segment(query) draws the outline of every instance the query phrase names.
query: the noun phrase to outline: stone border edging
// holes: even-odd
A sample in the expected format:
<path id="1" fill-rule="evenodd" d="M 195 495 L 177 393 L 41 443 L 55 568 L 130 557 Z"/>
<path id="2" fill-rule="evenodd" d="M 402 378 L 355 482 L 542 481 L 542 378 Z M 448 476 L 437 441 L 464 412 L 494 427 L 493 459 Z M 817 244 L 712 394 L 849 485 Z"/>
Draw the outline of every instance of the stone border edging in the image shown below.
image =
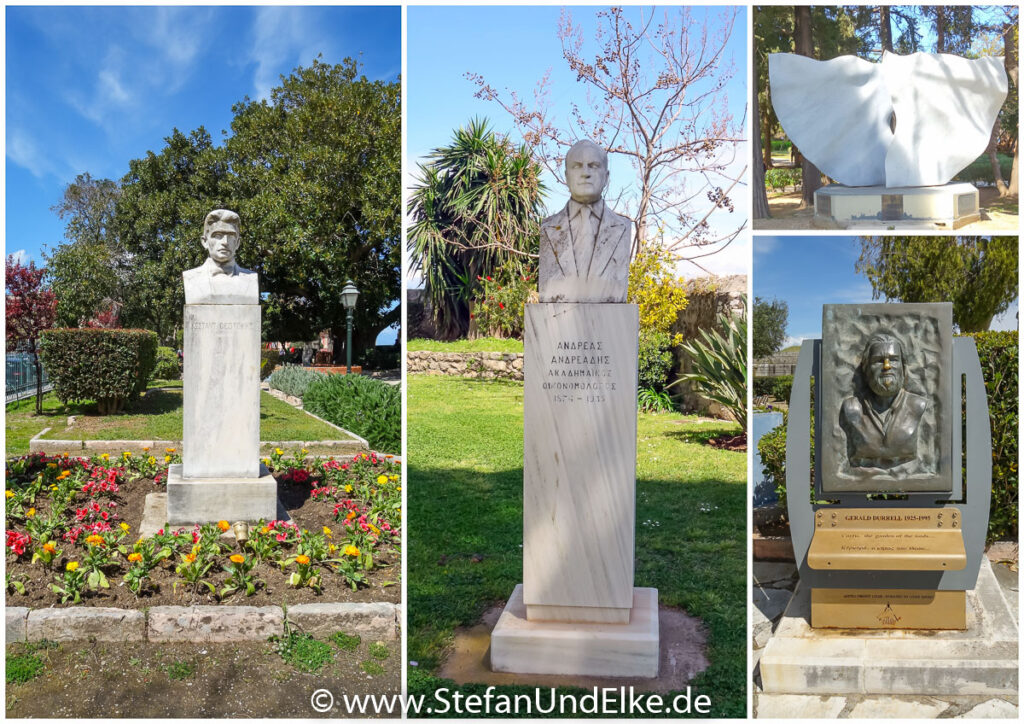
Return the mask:
<path id="1" fill-rule="evenodd" d="M 408 373 L 418 373 L 459 376 L 475 378 L 523 380 L 523 365 L 524 353 L 488 352 L 463 352 L 406 351 L 406 368 Z"/>
<path id="2" fill-rule="evenodd" d="M 90 456 L 104 453 L 120 455 L 124 451 L 142 455 L 146 449 L 160 453 L 164 448 L 175 448 L 182 451 L 183 441 L 165 440 L 69 440 L 47 439 L 39 437 L 53 428 L 47 427 L 30 439 L 29 453 L 44 453 L 50 455 L 60 455 L 65 453 L 75 456 L 84 454 Z M 355 434 L 343 431 L 353 436 L 348 440 L 290 441 L 260 441 L 260 456 L 268 456 L 277 447 L 287 450 L 302 448 L 322 450 L 321 454 L 351 455 L 371 451 L 368 442 Z"/>
<path id="3" fill-rule="evenodd" d="M 216 643 L 266 640 L 270 635 L 283 635 L 285 617 L 300 632 L 323 636 L 339 631 L 372 637 L 376 640 L 397 640 L 401 624 L 401 607 L 397 604 L 382 602 L 364 603 L 315 603 L 290 606 L 157 606 L 142 610 L 96 607 L 34 609 L 6 606 L 6 643 L 47 640 L 61 642 L 92 640 L 106 642 L 148 641 L 152 643 L 175 642 L 203 642 Z"/>

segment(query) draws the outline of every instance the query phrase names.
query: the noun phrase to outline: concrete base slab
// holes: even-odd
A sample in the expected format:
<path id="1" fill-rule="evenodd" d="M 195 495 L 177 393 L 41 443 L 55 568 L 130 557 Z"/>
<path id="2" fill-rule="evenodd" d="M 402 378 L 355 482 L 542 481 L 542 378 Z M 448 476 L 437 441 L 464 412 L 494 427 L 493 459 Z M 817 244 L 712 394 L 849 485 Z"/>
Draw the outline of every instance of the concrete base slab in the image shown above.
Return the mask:
<path id="1" fill-rule="evenodd" d="M 201 521 L 189 521 L 185 523 L 169 523 L 167 511 L 168 493 L 151 493 L 146 495 L 143 518 L 139 528 L 138 535 L 143 538 L 153 537 L 160 529 L 189 527 Z M 290 515 L 278 500 L 276 514 L 271 519 L 290 521 Z M 234 531 L 230 529 L 221 536 L 227 539 L 234 540 Z M 225 516 L 213 520 L 227 520 L 231 523 L 238 521 Z M 248 523 L 255 523 L 259 519 L 248 519 Z"/>
<path id="2" fill-rule="evenodd" d="M 950 183 L 942 186 L 889 188 L 881 186 L 866 187 L 826 186 L 815 192 L 815 208 L 814 225 L 825 228 L 864 228 L 955 229 L 980 220 L 979 193 L 973 185 L 966 183 Z"/>
<path id="3" fill-rule="evenodd" d="M 639 692 L 668 693 L 678 691 L 710 665 L 707 656 L 707 633 L 701 621 L 676 608 L 660 607 L 658 613 L 660 661 L 657 678 L 633 678 L 510 673 L 496 672 L 491 669 L 490 655 L 491 634 L 505 607 L 500 605 L 489 609 L 475 626 L 455 629 L 452 649 L 439 668 L 437 676 L 460 684 L 513 685 L 544 687 L 575 687 L 589 690 L 594 688 L 628 686 Z"/>
<path id="4" fill-rule="evenodd" d="M 215 522 L 221 520 L 240 521 L 272 520 L 276 514 L 278 506 L 276 480 L 264 465 L 259 465 L 259 477 L 248 479 L 196 478 L 184 479 L 181 465 L 168 466 L 167 491 L 167 520 L 172 525 Z"/>
<path id="5" fill-rule="evenodd" d="M 826 697 L 811 695 L 779 694 L 770 695 L 764 694 L 759 697 L 755 714 L 758 719 L 836 719 L 846 705 L 846 699 L 842 697 Z"/>
<path id="6" fill-rule="evenodd" d="M 493 631 L 491 638 L 491 667 L 497 672 L 651 678 L 658 676 L 659 660 L 659 639 L 657 590 L 652 588 L 634 588 L 630 621 L 626 624 L 547 622 L 528 621 L 523 596 L 523 585 L 518 584 Z"/>
<path id="7" fill-rule="evenodd" d="M 1016 695 L 1018 683 L 1018 630 L 989 562 L 983 558 L 976 588 L 968 593 L 967 630 L 961 631 L 862 630 L 854 629 L 811 629 L 810 624 L 810 590 L 799 584 L 760 660 L 760 670 L 765 693 L 830 694 L 1005 695 Z"/>

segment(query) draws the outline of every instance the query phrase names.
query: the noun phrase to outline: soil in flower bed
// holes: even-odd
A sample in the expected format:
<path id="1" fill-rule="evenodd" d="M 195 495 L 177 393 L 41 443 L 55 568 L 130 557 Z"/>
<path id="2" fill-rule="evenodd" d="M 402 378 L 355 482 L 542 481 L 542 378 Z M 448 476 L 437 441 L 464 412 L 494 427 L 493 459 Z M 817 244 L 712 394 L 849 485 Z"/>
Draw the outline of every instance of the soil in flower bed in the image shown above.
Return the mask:
<path id="1" fill-rule="evenodd" d="M 299 718 L 385 717 L 389 714 L 351 713 L 342 708 L 342 695 L 398 694 L 401 682 L 401 654 L 399 641 L 376 642 L 366 639 L 350 650 L 329 641 L 330 657 L 317 673 L 306 672 L 285 661 L 268 641 L 230 644 L 156 644 L 120 643 L 11 644 L 6 647 L 8 655 L 30 655 L 42 660 L 41 673 L 30 681 L 6 685 L 6 712 L 9 717 L 58 718 L 262 718 L 266 717 Z M 311 706 L 312 693 L 320 688 L 332 692 L 336 703 L 332 711 L 317 713 Z"/>
<path id="2" fill-rule="evenodd" d="M 712 447 L 731 451 L 744 452 L 747 450 L 747 440 L 745 432 L 734 435 L 727 434 L 708 439 L 708 444 Z"/>
<path id="3" fill-rule="evenodd" d="M 139 596 L 123 583 L 128 564 L 123 554 L 116 557 L 112 565 L 104 569 L 110 588 L 86 589 L 79 603 L 61 603 L 61 596 L 50 589 L 49 584 L 57 582 L 56 574 L 64 572 L 68 561 L 82 560 L 87 532 L 81 532 L 77 544 L 65 539 L 66 529 L 77 525 L 73 512 L 96 501 L 115 533 L 123 522 L 130 528 L 122 543 L 131 553 L 143 515 L 147 494 L 165 491 L 165 471 L 152 477 L 122 480 L 113 496 L 90 498 L 79 492 L 64 516 L 70 519 L 54 538 L 61 553 L 48 568 L 40 561 L 31 564 L 32 554 L 42 543 L 33 540 L 22 555 L 15 555 L 9 541 L 7 549 L 7 581 L 18 581 L 24 586 L 24 595 L 8 585 L 6 605 L 36 608 L 84 606 L 130 608 L 136 609 L 164 605 L 286 605 L 321 602 L 399 602 L 401 561 L 397 534 L 373 547 L 373 568 L 364 572 L 365 578 L 354 591 L 349 583 L 326 564 L 315 568 L 321 579 L 321 594 L 310 587 L 289 586 L 289 578 L 296 570 L 295 564 L 282 568 L 276 563 L 258 562 L 251 572 L 258 581 L 254 595 L 245 595 L 244 589 L 220 598 L 203 585 L 193 588 L 175 570 L 192 544 L 193 527 L 168 528 L 182 530 L 182 543 L 174 555 L 157 563 Z M 298 475 L 279 458 L 275 467 L 280 499 L 296 527 L 316 533 L 328 528 L 339 549 L 344 549 L 346 526 L 333 515 L 338 499 L 360 505 L 362 501 L 345 497 L 342 486 L 336 495 L 312 494 L 316 487 L 328 485 L 336 487 L 346 479 L 340 470 L 338 480 L 325 482 L 317 473 L 317 466 Z M 221 592 L 230 577 L 224 568 L 232 554 L 242 553 L 251 558 L 251 551 L 240 549 L 232 537 L 221 537 L 225 550 L 213 559 L 215 564 L 203 578 Z M 43 491 L 35 500 L 33 517 L 44 521 L 49 517 L 51 501 Z M 281 560 L 295 557 L 296 547 L 287 543 L 281 546 Z M 24 522 L 8 517 L 8 529 L 24 533 Z M 380 471 L 398 473 L 399 467 L 381 459 Z M 374 476 L 379 470 L 367 464 L 368 472 Z M 400 480 L 388 482 L 400 491 Z M 332 555 L 344 557 L 340 550 Z"/>

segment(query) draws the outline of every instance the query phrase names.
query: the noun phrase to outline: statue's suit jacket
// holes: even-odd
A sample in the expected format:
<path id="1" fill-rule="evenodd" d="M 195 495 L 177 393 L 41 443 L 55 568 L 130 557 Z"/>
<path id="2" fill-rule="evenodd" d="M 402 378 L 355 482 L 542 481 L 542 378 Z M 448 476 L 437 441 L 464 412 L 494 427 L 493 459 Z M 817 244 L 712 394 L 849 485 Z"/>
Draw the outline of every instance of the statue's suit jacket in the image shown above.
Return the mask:
<path id="1" fill-rule="evenodd" d="M 595 233 L 595 246 L 589 269 L 578 270 L 573 245 L 568 205 L 557 213 L 541 222 L 539 258 L 539 298 L 541 302 L 601 302 L 622 303 L 626 302 L 630 254 L 630 220 L 613 212 L 604 202 L 600 222 Z"/>

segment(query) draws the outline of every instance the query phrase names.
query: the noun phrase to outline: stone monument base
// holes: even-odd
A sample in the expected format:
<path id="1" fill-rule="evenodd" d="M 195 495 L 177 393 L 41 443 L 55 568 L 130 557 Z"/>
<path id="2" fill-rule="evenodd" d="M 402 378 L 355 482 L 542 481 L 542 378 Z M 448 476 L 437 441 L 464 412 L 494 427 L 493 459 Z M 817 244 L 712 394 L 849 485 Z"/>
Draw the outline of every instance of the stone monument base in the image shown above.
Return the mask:
<path id="1" fill-rule="evenodd" d="M 760 658 L 760 667 L 764 693 L 798 694 L 1017 695 L 1018 680 L 1018 629 L 987 558 L 983 558 L 975 590 L 967 592 L 967 629 L 963 631 L 866 630 L 862 629 L 814 629 L 810 627 L 811 603 L 810 588 L 800 584 Z"/>
<path id="2" fill-rule="evenodd" d="M 829 185 L 815 191 L 815 206 L 814 225 L 823 228 L 917 228 L 955 229 L 980 220 L 979 191 L 970 183 L 951 183 L 941 186 L 889 188 L 883 186 L 861 187 L 848 187 L 840 185 Z"/>
<path id="3" fill-rule="evenodd" d="M 278 516 L 277 483 L 266 467 L 261 464 L 258 478 L 203 478 L 185 479 L 182 475 L 182 465 L 169 465 L 167 483 L 167 522 L 171 525 L 215 522 L 226 519 L 230 522 L 243 521 L 273 520 Z"/>
<path id="4" fill-rule="evenodd" d="M 628 623 L 579 623 L 540 621 L 528 621 L 523 596 L 523 587 L 520 583 L 514 590 L 491 635 L 491 668 L 497 672 L 585 676 L 653 678 L 659 674 L 659 630 L 657 588 L 633 588 L 633 603 Z"/>

